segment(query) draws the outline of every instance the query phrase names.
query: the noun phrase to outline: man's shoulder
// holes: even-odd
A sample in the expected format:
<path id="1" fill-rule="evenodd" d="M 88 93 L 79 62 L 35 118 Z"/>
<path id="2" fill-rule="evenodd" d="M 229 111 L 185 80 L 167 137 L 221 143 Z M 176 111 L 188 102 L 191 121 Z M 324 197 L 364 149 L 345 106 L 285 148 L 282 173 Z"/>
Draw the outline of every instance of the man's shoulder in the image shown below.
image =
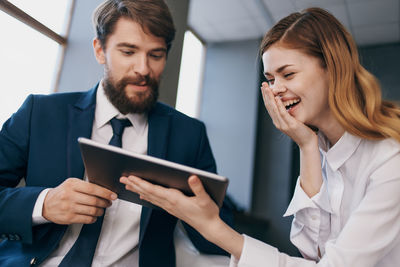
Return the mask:
<path id="1" fill-rule="evenodd" d="M 68 103 L 68 100 L 77 100 L 82 97 L 88 94 L 89 91 L 78 91 L 76 92 L 57 92 L 45 95 L 46 94 L 36 94 L 32 95 L 33 98 L 39 101 L 67 101 Z"/>
<path id="2" fill-rule="evenodd" d="M 51 107 L 56 105 L 57 106 L 80 105 L 87 106 L 95 102 L 95 92 L 96 92 L 95 88 L 86 91 L 64 92 L 58 92 L 45 95 L 43 94 L 33 94 L 27 97 L 26 103 L 30 102 L 35 106 L 41 106 L 45 107 L 49 106 Z"/>

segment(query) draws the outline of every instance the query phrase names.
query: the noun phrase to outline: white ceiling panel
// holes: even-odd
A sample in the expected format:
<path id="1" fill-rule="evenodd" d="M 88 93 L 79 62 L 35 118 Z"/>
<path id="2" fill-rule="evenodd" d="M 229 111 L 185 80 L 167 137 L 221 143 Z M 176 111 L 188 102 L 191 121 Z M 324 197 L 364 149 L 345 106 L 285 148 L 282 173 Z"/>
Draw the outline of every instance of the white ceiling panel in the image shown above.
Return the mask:
<path id="1" fill-rule="evenodd" d="M 268 29 L 280 19 L 288 15 L 293 12 L 301 10 L 308 7 L 315 6 L 325 8 L 341 21 L 344 25 L 353 35 L 359 45 L 376 44 L 400 41 L 400 8 L 399 4 L 400 0 L 190 0 L 189 25 L 205 42 L 220 42 L 244 40 L 248 39 L 261 38 Z"/>

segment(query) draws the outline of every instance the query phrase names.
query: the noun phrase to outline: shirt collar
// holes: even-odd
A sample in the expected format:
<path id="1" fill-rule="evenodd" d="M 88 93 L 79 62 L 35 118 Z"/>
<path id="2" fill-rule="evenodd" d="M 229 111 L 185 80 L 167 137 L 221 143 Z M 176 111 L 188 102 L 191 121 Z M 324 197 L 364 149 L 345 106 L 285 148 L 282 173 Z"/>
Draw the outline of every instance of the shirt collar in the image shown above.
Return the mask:
<path id="1" fill-rule="evenodd" d="M 335 171 L 339 168 L 348 160 L 358 147 L 362 138 L 352 135 L 346 131 L 342 136 L 336 143 L 334 146 L 330 147 L 329 141 L 327 139 L 322 133 L 318 133 L 319 140 L 319 144 L 321 152 L 326 155 L 327 161 L 333 171 Z"/>
<path id="2" fill-rule="evenodd" d="M 109 122 L 112 118 L 116 117 L 120 119 L 126 118 L 129 119 L 135 129 L 138 133 L 142 133 L 147 125 L 147 114 L 129 113 L 125 115 L 119 112 L 117 108 L 110 102 L 105 94 L 103 84 L 103 79 L 99 84 L 97 91 L 96 100 L 96 107 L 95 114 L 96 128 L 98 129 L 102 127 Z"/>

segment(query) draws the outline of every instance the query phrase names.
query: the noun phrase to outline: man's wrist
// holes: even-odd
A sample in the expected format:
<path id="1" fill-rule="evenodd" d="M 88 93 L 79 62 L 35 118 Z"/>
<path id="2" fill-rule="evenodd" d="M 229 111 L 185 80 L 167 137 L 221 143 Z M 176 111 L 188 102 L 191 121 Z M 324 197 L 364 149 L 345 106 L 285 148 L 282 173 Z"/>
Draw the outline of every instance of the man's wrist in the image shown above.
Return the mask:
<path id="1" fill-rule="evenodd" d="M 32 225 L 37 225 L 46 223 L 50 222 L 48 220 L 44 218 L 42 213 L 43 211 L 43 206 L 45 198 L 50 188 L 46 188 L 48 189 L 44 189 L 39 195 L 37 199 L 33 210 L 32 217 Z"/>

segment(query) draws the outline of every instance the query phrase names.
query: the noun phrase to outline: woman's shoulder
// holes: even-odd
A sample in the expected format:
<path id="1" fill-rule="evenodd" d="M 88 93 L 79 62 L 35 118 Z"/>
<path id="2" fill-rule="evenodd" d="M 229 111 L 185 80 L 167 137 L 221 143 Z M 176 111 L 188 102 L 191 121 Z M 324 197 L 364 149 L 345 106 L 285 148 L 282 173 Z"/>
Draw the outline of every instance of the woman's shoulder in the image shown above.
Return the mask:
<path id="1" fill-rule="evenodd" d="M 387 138 L 382 140 L 368 140 L 364 139 L 362 140 L 363 152 L 364 153 L 369 156 L 371 160 L 369 164 L 374 170 L 373 175 L 372 173 L 371 178 L 375 176 L 377 177 L 381 177 L 383 173 L 388 174 L 393 173 L 391 174 L 397 173 L 396 176 L 400 177 L 400 143 L 392 138 Z"/>
<path id="2" fill-rule="evenodd" d="M 397 153 L 400 153 L 400 143 L 394 139 L 392 138 L 385 138 L 387 139 L 377 140 L 373 140 L 361 139 L 364 141 L 362 141 L 365 145 L 366 149 L 370 149 L 372 153 L 373 152 L 376 153 L 380 155 L 384 155 L 391 156 Z"/>

